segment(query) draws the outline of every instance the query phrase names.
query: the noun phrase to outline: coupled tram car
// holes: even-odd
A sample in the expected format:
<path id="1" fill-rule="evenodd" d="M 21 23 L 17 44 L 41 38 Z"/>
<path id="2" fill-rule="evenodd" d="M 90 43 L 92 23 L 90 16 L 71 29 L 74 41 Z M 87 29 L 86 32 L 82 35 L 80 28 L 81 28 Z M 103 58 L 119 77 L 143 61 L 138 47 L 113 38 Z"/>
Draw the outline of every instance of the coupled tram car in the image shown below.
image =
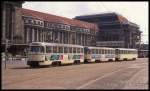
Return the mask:
<path id="1" fill-rule="evenodd" d="M 127 60 L 135 60 L 137 57 L 137 50 L 135 49 L 130 49 L 120 48 L 114 49 L 116 48 L 98 47 L 90 47 L 86 46 L 86 47 L 78 45 L 66 44 L 53 43 L 37 42 L 33 42 L 29 44 L 28 58 L 27 65 L 29 65 L 31 67 L 45 66 L 54 65 L 71 64 L 77 64 L 84 63 L 95 62 L 110 61 Z"/>
<path id="2" fill-rule="evenodd" d="M 84 52 L 84 48 L 83 46 L 75 45 L 66 44 L 50 43 L 38 42 L 34 42 L 29 45 L 29 49 L 28 58 L 29 58 L 27 62 L 27 65 L 30 65 L 32 67 L 37 66 L 48 65 L 57 64 L 57 65 L 73 63 L 78 64 L 81 62 L 84 62 L 84 55 L 83 50 Z"/>

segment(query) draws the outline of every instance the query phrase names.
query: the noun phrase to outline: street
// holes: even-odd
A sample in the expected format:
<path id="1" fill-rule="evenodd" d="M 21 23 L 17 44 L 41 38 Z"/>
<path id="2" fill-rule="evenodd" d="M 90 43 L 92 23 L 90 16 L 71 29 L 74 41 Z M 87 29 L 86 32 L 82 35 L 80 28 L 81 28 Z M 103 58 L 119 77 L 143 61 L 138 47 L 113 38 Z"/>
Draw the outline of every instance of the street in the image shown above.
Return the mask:
<path id="1" fill-rule="evenodd" d="M 2 89 L 147 89 L 148 91 L 148 84 L 149 86 L 148 77 L 148 58 L 140 58 L 134 61 L 122 61 L 112 62 L 92 63 L 76 65 L 69 65 L 54 67 L 50 66 L 50 67 L 35 68 L 31 68 L 27 65 L 25 60 L 13 62 L 9 62 L 8 61 L 7 66 L 6 70 L 4 67 L 4 63 L 2 63 Z"/>

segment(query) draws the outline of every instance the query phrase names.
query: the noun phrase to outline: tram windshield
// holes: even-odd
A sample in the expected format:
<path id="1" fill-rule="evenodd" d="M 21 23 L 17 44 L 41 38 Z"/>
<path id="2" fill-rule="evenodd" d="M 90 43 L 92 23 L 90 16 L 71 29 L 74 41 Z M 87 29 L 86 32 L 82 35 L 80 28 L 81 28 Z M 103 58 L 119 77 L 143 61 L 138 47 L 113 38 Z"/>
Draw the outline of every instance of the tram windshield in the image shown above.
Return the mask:
<path id="1" fill-rule="evenodd" d="M 42 46 L 30 46 L 30 52 L 35 53 L 44 53 L 44 47 Z"/>

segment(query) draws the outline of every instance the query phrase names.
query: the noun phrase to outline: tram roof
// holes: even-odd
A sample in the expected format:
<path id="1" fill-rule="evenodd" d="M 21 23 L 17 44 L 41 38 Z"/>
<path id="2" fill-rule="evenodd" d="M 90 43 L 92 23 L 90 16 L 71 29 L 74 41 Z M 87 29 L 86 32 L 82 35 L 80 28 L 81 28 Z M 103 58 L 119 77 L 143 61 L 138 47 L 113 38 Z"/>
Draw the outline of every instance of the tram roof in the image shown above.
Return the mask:
<path id="1" fill-rule="evenodd" d="M 125 50 L 137 50 L 137 49 L 125 48 L 116 48 L 114 49 Z"/>
<path id="2" fill-rule="evenodd" d="M 90 48 L 95 49 L 112 49 L 116 50 L 114 48 L 104 47 L 88 47 L 87 45 L 87 49 L 88 48 L 92 49 Z"/>
<path id="3" fill-rule="evenodd" d="M 83 46 L 79 45 L 70 44 L 66 44 L 54 43 L 41 42 L 31 42 L 33 43 L 29 43 L 31 44 L 35 45 L 33 44 L 38 45 L 46 46 L 44 45 L 53 46 L 62 46 L 75 47 L 82 47 L 83 49 Z"/>

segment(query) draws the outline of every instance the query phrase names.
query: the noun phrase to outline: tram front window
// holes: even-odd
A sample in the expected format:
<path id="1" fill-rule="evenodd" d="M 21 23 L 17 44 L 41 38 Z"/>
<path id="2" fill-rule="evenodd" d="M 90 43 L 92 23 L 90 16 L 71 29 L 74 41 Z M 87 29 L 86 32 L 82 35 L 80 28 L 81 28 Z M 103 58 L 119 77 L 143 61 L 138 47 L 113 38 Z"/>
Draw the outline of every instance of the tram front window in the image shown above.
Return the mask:
<path id="1" fill-rule="evenodd" d="M 31 46 L 30 48 L 30 52 L 35 53 L 44 53 L 44 47 L 42 46 Z"/>

